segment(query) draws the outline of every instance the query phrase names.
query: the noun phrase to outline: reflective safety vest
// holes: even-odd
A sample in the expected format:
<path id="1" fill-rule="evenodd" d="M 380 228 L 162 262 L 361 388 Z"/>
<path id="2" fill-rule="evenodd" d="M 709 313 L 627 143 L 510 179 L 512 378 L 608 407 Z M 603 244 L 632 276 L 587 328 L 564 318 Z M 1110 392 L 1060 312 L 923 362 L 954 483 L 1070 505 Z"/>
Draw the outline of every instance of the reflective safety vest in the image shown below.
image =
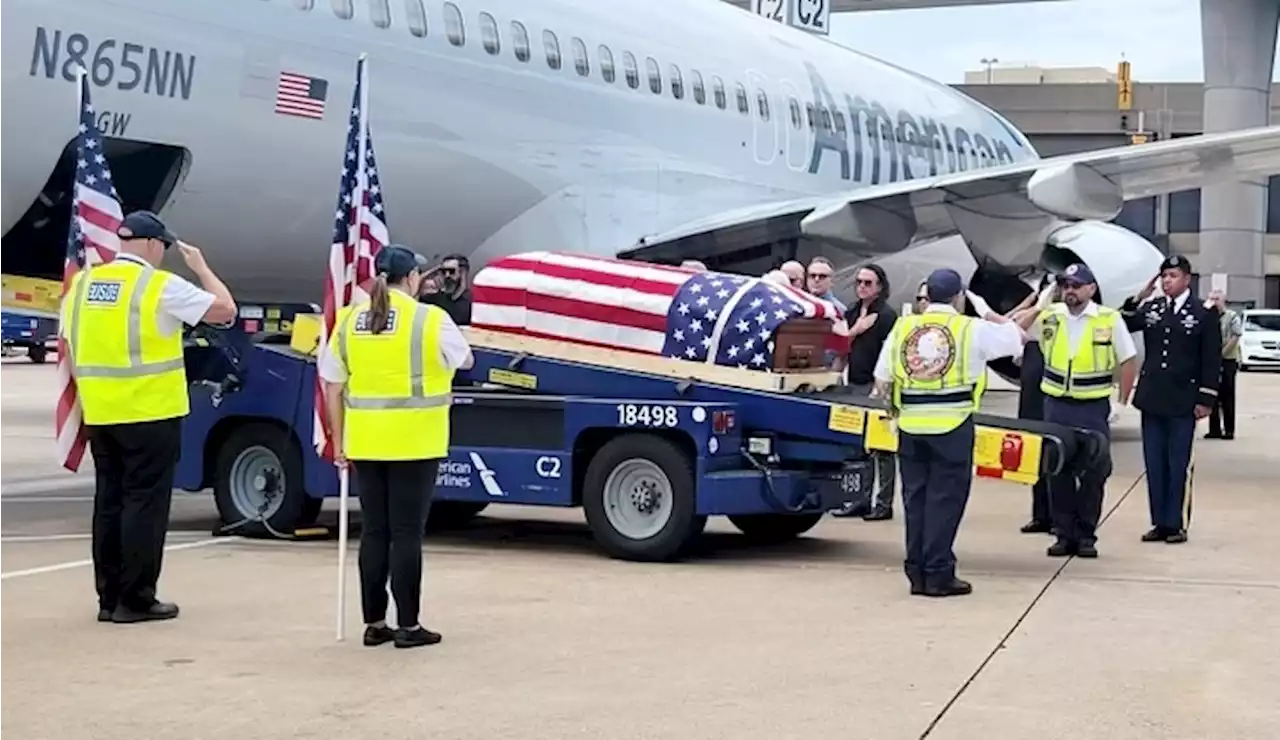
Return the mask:
<path id="1" fill-rule="evenodd" d="M 348 376 L 344 391 L 344 455 L 351 460 L 418 460 L 444 458 L 448 452 L 452 380 L 455 372 L 444 364 L 439 354 L 439 335 L 445 310 L 418 302 L 401 291 L 390 289 L 388 323 L 379 335 L 369 331 L 369 302 L 344 309 L 336 318 L 333 340 L 339 362 L 345 367 Z"/>
<path id="2" fill-rule="evenodd" d="M 981 369 L 977 383 L 969 380 L 968 353 L 972 339 L 975 319 L 966 316 L 935 311 L 901 317 L 895 324 L 891 337 L 894 386 L 892 403 L 898 412 L 897 425 L 901 432 L 920 435 L 944 434 L 962 425 L 977 408 L 986 384 L 985 368 Z"/>
<path id="3" fill-rule="evenodd" d="M 85 425 L 113 425 L 183 417 L 190 411 L 184 362 L 181 327 L 164 335 L 157 326 L 163 288 L 173 274 L 123 258 L 82 270 L 73 279 L 67 295 L 71 305 L 64 307 L 65 332 Z"/>
<path id="4" fill-rule="evenodd" d="M 1040 344 L 1044 358 L 1044 371 L 1040 387 L 1046 395 L 1084 400 L 1110 398 L 1112 391 L 1113 376 L 1116 365 L 1113 331 L 1116 324 L 1116 311 L 1099 305 L 1096 315 L 1084 318 L 1085 328 L 1074 354 L 1072 354 L 1066 325 L 1067 317 L 1065 304 L 1058 304 L 1043 311 L 1039 317 L 1042 325 Z"/>

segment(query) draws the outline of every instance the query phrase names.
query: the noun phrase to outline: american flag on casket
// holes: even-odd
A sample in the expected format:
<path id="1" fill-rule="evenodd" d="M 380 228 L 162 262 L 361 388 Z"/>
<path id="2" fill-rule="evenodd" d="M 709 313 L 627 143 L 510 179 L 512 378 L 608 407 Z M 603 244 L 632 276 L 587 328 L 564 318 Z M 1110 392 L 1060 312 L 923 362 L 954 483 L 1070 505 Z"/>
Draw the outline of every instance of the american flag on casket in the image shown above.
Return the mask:
<path id="1" fill-rule="evenodd" d="M 496 259 L 475 274 L 472 290 L 472 327 L 735 367 L 766 370 L 772 367 L 773 333 L 786 321 L 798 318 L 828 319 L 834 329 L 843 318 L 833 304 L 789 287 L 746 276 L 695 271 L 662 265 L 551 252 L 531 252 Z"/>

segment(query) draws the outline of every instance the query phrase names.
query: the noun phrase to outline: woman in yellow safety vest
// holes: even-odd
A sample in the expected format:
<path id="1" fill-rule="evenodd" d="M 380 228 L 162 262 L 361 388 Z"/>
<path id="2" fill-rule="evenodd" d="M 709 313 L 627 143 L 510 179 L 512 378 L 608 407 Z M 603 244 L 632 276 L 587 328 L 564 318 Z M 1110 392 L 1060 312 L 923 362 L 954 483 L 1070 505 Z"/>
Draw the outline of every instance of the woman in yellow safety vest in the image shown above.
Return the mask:
<path id="1" fill-rule="evenodd" d="M 393 641 L 398 649 L 440 643 L 441 634 L 424 628 L 418 621 L 421 588 L 423 535 L 440 460 L 448 454 L 452 378 L 456 370 L 472 367 L 471 349 L 450 316 L 441 308 L 416 302 L 426 261 L 405 247 L 390 245 L 380 250 L 375 260 L 376 278 L 368 301 L 345 308 L 337 314 L 333 333 L 317 365 L 325 387 L 326 408 L 334 439 L 341 441 L 335 456 L 338 466 L 353 464 L 362 517 L 359 558 L 365 645 L 374 646 Z M 386 623 L 388 577 L 400 627 L 393 631 Z"/>

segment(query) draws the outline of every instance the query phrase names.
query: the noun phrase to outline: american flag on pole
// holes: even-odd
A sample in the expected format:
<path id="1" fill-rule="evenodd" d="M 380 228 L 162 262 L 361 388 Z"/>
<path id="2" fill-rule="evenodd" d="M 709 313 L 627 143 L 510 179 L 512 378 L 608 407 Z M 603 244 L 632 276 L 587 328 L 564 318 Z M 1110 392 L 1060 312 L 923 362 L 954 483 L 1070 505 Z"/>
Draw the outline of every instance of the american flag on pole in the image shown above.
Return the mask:
<path id="1" fill-rule="evenodd" d="M 773 334 L 784 321 L 796 318 L 821 318 L 835 323 L 842 318 L 833 304 L 794 289 L 746 276 L 694 271 L 661 265 L 550 252 L 532 252 L 497 259 L 476 273 L 472 289 L 472 323 L 473 327 L 736 367 L 767 369 L 772 366 Z"/>
<path id="2" fill-rule="evenodd" d="M 102 134 L 96 126 L 86 70 L 79 69 L 79 106 L 76 167 L 74 179 L 72 210 L 62 284 L 62 296 L 64 301 L 73 278 L 82 267 L 111 261 L 121 247 L 116 230 L 124 216 L 103 149 Z M 82 409 L 65 340 L 60 334 L 58 340 L 58 357 L 57 372 L 60 388 L 55 415 L 55 432 L 57 453 L 62 466 L 73 472 L 78 471 L 86 446 Z"/>
<path id="3" fill-rule="evenodd" d="M 345 306 L 369 299 L 366 287 L 373 275 L 373 258 L 389 241 L 384 204 L 368 122 L 367 59 L 362 53 L 357 65 L 357 77 L 349 120 L 325 291 L 323 320 L 319 348 L 323 350 L 335 323 L 337 312 Z M 313 442 L 318 454 L 332 461 L 334 450 L 324 410 L 322 381 L 317 374 L 315 392 L 315 409 Z"/>

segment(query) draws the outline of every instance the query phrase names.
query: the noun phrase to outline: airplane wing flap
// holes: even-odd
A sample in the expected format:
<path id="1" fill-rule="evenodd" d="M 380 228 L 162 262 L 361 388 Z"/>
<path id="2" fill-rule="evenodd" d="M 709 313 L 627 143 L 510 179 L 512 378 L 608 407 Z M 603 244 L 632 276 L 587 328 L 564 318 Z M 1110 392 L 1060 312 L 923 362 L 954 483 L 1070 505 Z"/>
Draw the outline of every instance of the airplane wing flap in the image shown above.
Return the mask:
<path id="1" fill-rule="evenodd" d="M 664 233 L 649 236 L 618 256 L 641 259 L 670 259 L 707 255 L 785 239 L 808 238 L 852 248 L 866 255 L 893 253 L 920 241 L 962 232 L 969 243 L 994 238 L 1001 229 L 1008 231 L 1011 244 L 1033 237 L 1056 219 L 1109 221 L 1119 213 L 1124 201 L 1280 172 L 1280 130 L 1279 126 L 1192 137 L 1074 154 L 949 175 L 911 180 L 756 206 L 718 214 Z"/>

